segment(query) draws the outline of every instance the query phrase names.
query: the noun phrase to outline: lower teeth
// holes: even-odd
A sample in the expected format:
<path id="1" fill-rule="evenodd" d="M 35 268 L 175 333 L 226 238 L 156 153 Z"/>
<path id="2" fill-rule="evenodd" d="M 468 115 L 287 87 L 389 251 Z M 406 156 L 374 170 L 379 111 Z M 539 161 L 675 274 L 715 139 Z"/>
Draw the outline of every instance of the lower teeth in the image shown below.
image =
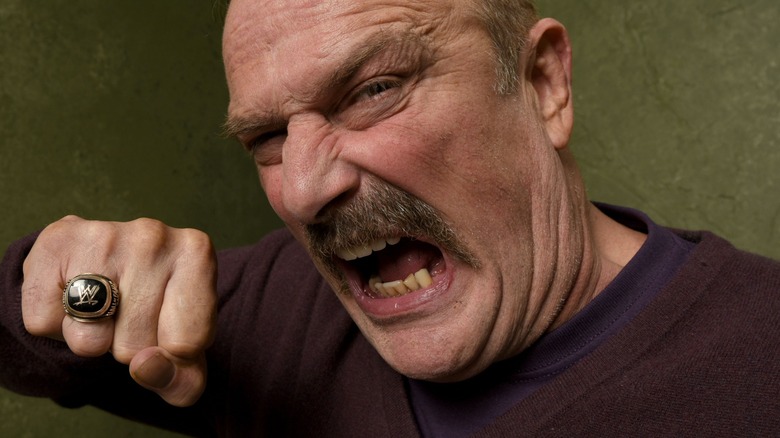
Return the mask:
<path id="1" fill-rule="evenodd" d="M 371 290 L 381 296 L 389 298 L 390 297 L 401 296 L 420 289 L 429 287 L 433 282 L 429 271 L 425 268 L 423 268 L 413 274 L 409 274 L 406 279 L 387 282 L 382 282 L 378 276 L 372 277 L 369 281 L 369 286 Z"/>

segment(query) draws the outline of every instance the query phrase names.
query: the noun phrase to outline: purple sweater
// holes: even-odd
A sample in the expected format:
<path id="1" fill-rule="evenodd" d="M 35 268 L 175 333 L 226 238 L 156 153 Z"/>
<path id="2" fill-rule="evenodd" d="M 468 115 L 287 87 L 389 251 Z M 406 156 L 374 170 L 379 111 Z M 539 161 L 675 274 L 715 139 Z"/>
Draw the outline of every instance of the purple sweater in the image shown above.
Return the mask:
<path id="1" fill-rule="evenodd" d="M 35 238 L 23 239 L 10 247 L 0 268 L 0 385 L 21 393 L 52 398 L 64 406 L 91 404 L 126 417 L 197 436 L 350 436 L 393 437 L 420 436 L 404 379 L 387 366 L 359 332 L 300 247 L 286 231 L 275 232 L 254 246 L 219 253 L 219 326 L 216 342 L 209 352 L 209 385 L 202 399 L 193 408 L 175 408 L 134 384 L 125 367 L 108 356 L 94 359 L 77 358 L 60 342 L 29 336 L 22 326 L 20 307 L 21 264 Z M 588 354 L 494 420 L 476 436 L 768 436 L 778 434 L 780 422 L 780 263 L 736 250 L 725 241 L 708 233 L 680 233 L 680 237 L 698 244 L 674 277 L 630 322 Z"/>
<path id="2" fill-rule="evenodd" d="M 490 424 L 499 416 L 585 357 L 626 326 L 671 280 L 687 259 L 696 245 L 653 223 L 647 216 L 635 210 L 602 205 L 601 209 L 621 223 L 647 235 L 646 241 L 631 260 L 598 296 L 568 321 L 540 338 L 529 348 L 512 358 L 495 364 L 479 375 L 463 382 L 443 384 L 410 380 L 409 392 L 418 425 L 424 436 L 432 438 L 465 438 Z"/>

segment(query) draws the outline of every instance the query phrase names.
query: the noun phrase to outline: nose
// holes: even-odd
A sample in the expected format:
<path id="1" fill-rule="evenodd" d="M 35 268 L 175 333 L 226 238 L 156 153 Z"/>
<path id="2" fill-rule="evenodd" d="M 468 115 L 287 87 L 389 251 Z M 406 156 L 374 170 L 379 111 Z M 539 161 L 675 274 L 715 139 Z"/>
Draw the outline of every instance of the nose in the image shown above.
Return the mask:
<path id="1" fill-rule="evenodd" d="M 282 199 L 285 210 L 297 223 L 306 224 L 316 223 L 324 216 L 328 209 L 347 199 L 357 191 L 359 184 L 359 172 L 357 168 L 342 157 L 342 147 L 339 141 L 339 135 L 328 120 L 324 117 L 316 115 L 303 115 L 289 121 L 287 129 L 287 138 L 284 145 L 282 155 L 283 172 Z"/>

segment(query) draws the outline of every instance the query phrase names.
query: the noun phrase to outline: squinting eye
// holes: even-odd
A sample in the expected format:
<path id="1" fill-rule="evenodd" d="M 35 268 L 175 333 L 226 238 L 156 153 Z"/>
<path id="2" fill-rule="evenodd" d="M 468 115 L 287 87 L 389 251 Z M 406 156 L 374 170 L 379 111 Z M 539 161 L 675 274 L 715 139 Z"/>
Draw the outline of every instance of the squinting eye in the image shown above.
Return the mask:
<path id="1" fill-rule="evenodd" d="M 408 90 L 406 79 L 398 76 L 381 76 L 362 83 L 351 92 L 345 100 L 341 102 L 335 114 L 337 119 L 351 129 L 364 129 L 394 114 L 403 107 L 400 104 Z"/>
<path id="2" fill-rule="evenodd" d="M 287 134 L 287 130 L 279 130 L 266 133 L 248 142 L 247 147 L 257 163 L 264 166 L 281 163 L 281 153 Z"/>
<path id="3" fill-rule="evenodd" d="M 389 90 L 399 87 L 401 85 L 399 81 L 388 80 L 379 81 L 373 82 L 369 84 L 362 88 L 356 97 L 356 101 L 364 99 L 371 99 L 375 98 Z"/>

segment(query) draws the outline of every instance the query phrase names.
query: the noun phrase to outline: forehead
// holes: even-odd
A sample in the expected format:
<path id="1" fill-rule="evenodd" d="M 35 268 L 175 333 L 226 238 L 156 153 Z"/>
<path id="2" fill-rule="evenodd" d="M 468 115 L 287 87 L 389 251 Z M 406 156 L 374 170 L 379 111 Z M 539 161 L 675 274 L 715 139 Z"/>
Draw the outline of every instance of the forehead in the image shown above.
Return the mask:
<path id="1" fill-rule="evenodd" d="M 440 31 L 447 27 L 456 15 L 454 2 L 439 0 L 414 1 L 299 0 L 279 1 L 233 0 L 227 16 L 223 40 L 223 53 L 231 100 L 231 107 L 238 103 L 237 99 L 247 99 L 261 87 L 273 84 L 274 91 L 305 82 L 304 78 L 313 78 L 337 64 L 366 45 L 384 36 L 391 39 L 405 33 L 412 33 L 422 36 Z"/>
<path id="2" fill-rule="evenodd" d="M 240 53 L 249 55 L 251 45 L 256 50 L 270 49 L 290 44 L 305 44 L 319 40 L 324 43 L 338 44 L 334 37 L 347 37 L 354 32 L 375 26 L 390 25 L 394 23 L 415 23 L 422 26 L 429 22 L 451 14 L 456 2 L 444 0 L 418 0 L 414 1 L 402 0 L 388 1 L 366 0 L 358 1 L 348 0 L 232 0 L 226 20 L 223 47 L 231 57 Z"/>

